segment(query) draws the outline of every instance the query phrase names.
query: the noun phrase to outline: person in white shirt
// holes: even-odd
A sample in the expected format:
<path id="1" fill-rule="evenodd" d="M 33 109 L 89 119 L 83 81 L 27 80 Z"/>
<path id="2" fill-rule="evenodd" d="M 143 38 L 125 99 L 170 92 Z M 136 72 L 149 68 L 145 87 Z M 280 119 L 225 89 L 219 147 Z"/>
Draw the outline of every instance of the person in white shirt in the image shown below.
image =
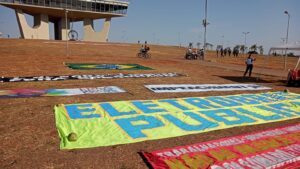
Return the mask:
<path id="1" fill-rule="evenodd" d="M 190 54 L 194 53 L 193 52 L 192 48 L 188 48 L 188 53 Z"/>
<path id="2" fill-rule="evenodd" d="M 246 66 L 246 70 L 244 74 L 244 78 L 248 72 L 249 70 L 249 77 L 251 77 L 251 75 L 253 67 L 253 63 L 256 59 L 251 57 L 251 54 L 249 54 L 249 55 L 245 62 Z"/>

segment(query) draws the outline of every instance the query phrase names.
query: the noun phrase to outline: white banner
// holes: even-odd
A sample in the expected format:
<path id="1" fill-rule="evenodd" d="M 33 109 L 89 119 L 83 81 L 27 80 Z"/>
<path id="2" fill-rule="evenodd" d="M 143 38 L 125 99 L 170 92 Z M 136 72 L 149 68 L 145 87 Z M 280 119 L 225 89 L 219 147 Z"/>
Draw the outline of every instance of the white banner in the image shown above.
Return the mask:
<path id="1" fill-rule="evenodd" d="M 0 82 L 24 82 L 43 81 L 52 81 L 71 80 L 87 80 L 102 79 L 106 79 L 125 78 L 157 78 L 170 77 L 174 77 L 185 76 L 185 75 L 174 72 L 172 73 L 158 73 L 138 74 L 125 74 L 121 73 L 115 74 L 108 74 L 88 75 L 72 75 L 52 76 L 44 76 L 24 77 L 0 77 Z"/>
<path id="2" fill-rule="evenodd" d="M 267 90 L 271 89 L 271 88 L 254 84 L 166 84 L 164 85 L 145 85 L 145 87 L 152 91 L 156 93 L 162 93 L 181 92 L 198 92 L 217 91 L 227 91 L 246 90 Z"/>

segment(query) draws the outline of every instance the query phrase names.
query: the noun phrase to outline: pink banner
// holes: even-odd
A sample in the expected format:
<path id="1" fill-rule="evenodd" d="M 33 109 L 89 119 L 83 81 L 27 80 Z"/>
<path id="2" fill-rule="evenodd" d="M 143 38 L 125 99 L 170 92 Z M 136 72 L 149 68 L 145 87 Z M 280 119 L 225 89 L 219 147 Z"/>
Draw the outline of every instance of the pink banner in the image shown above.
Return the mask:
<path id="1" fill-rule="evenodd" d="M 262 169 L 267 168 L 292 169 L 300 167 L 300 123 L 295 125 L 254 133 L 212 141 L 168 149 L 160 150 L 149 153 L 143 152 L 144 156 L 154 169 L 190 169 L 188 168 L 197 169 L 205 169 L 209 168 L 214 169 Z"/>

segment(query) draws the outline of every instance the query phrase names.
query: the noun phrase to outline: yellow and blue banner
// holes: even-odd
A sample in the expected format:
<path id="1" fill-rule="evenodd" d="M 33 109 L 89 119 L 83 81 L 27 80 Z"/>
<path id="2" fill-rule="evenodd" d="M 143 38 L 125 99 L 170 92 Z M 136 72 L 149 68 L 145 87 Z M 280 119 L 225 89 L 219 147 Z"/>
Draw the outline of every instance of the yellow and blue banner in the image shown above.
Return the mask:
<path id="1" fill-rule="evenodd" d="M 143 141 L 174 137 L 211 131 L 241 126 L 252 125 L 298 118 L 300 117 L 300 94 L 280 92 L 269 92 L 258 94 L 246 94 L 222 96 L 197 97 L 154 100 L 121 101 L 79 104 L 62 104 L 55 106 L 56 125 L 61 139 L 60 149 L 87 148 L 91 147 L 106 146 L 131 143 Z"/>

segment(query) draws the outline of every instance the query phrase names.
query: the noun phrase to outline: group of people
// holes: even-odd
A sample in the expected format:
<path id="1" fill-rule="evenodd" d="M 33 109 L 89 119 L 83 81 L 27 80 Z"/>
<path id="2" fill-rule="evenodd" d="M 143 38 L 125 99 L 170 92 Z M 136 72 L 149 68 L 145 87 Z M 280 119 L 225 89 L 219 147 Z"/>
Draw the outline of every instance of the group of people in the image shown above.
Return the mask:
<path id="1" fill-rule="evenodd" d="M 220 53 L 220 57 L 221 57 L 227 56 L 228 53 L 228 56 L 231 56 L 232 53 L 234 55 L 232 56 L 238 57 L 239 53 L 239 49 L 235 48 L 232 50 L 230 49 L 232 48 L 228 47 L 224 49 L 222 47 L 218 49 L 217 47 L 216 54 L 217 52 L 217 57 L 219 57 L 219 53 Z"/>
<path id="2" fill-rule="evenodd" d="M 195 60 L 199 58 L 201 60 L 203 60 L 204 56 L 204 50 L 202 49 L 195 49 L 197 50 L 193 51 L 192 47 L 189 47 L 186 52 L 185 59 L 191 60 L 195 59 Z"/>
<path id="3" fill-rule="evenodd" d="M 141 49 L 140 50 L 141 53 L 147 53 L 150 49 L 150 47 L 146 45 L 142 45 Z"/>
<path id="4" fill-rule="evenodd" d="M 145 42 L 141 47 L 139 50 L 138 54 L 137 52 L 137 57 L 148 59 L 151 58 L 151 54 L 147 52 L 151 51 L 150 50 L 150 48 L 147 44 L 147 41 L 145 41 Z"/>
<path id="5" fill-rule="evenodd" d="M 196 49 L 194 52 L 193 50 L 191 46 L 187 48 L 185 59 L 195 59 L 200 58 L 198 59 L 203 60 L 204 54 L 204 53 L 203 49 Z M 250 53 L 245 62 L 246 66 L 246 70 L 245 70 L 243 78 L 244 77 L 247 75 L 248 71 L 249 72 L 249 76 L 250 78 L 252 73 L 253 67 L 253 63 L 256 59 L 252 57 L 252 53 L 251 55 Z M 217 49 L 217 56 L 219 55 L 219 51 L 222 58 L 223 57 L 227 55 L 227 52 L 229 56 L 231 56 L 231 52 L 232 53 L 234 54 L 232 55 L 237 57 L 239 53 L 239 50 L 237 49 L 233 49 L 233 52 L 232 52 L 230 48 L 225 48 L 223 51 L 223 48 L 219 48 L 221 49 Z M 145 41 L 145 44 L 141 46 L 140 53 L 147 53 L 150 49 L 151 48 L 147 45 L 147 41 Z"/>
<path id="6" fill-rule="evenodd" d="M 147 41 L 145 41 L 144 45 L 141 46 L 140 53 L 147 53 L 150 49 L 151 48 L 147 45 Z"/>

